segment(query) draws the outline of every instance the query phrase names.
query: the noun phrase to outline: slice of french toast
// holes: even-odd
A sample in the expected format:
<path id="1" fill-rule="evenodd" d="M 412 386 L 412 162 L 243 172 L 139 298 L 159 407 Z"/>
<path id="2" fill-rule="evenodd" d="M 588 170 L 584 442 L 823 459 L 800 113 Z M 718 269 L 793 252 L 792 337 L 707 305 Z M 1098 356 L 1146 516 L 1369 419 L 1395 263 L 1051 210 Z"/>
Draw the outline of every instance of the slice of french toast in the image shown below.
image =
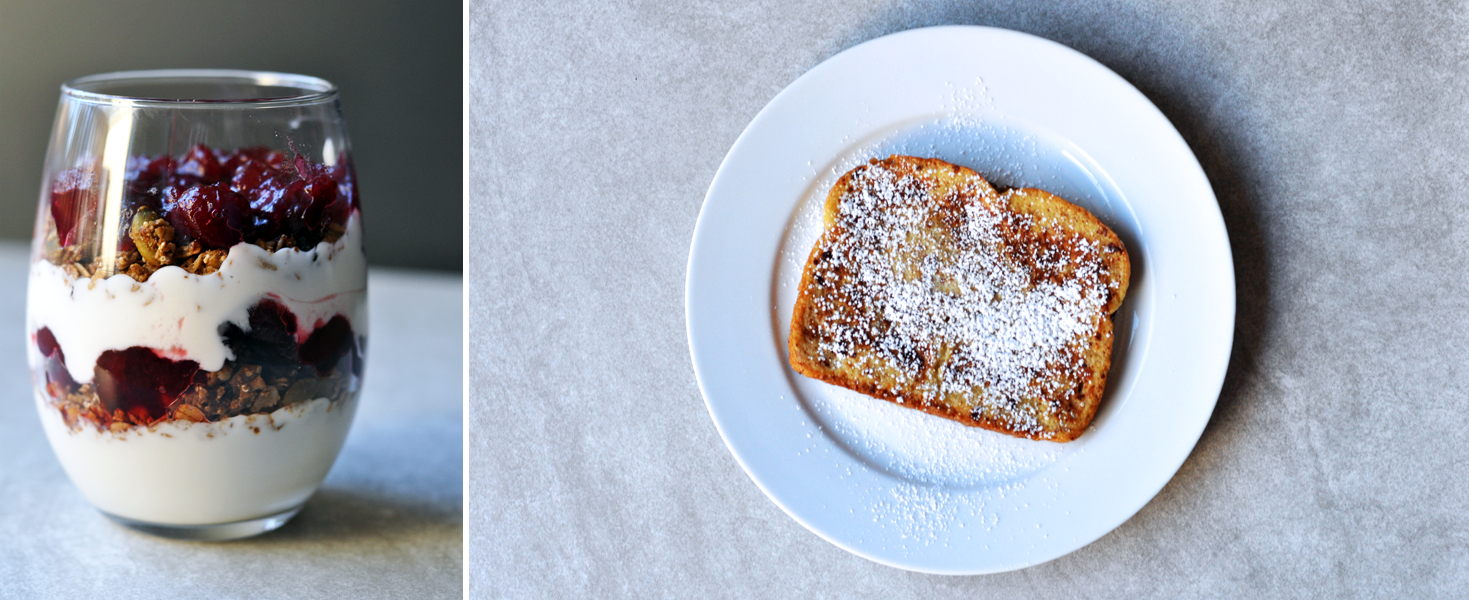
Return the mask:
<path id="1" fill-rule="evenodd" d="M 1125 298 L 1130 269 L 1127 251 L 1117 235 L 1088 212 L 1040 189 L 1015 189 L 1000 193 L 975 171 L 935 159 L 894 155 L 853 169 L 839 179 L 825 200 L 824 229 L 805 266 L 789 335 L 789 363 L 800 374 L 963 423 L 1024 438 L 1062 442 L 1080 437 L 1097 412 L 1111 362 L 1113 315 Z"/>

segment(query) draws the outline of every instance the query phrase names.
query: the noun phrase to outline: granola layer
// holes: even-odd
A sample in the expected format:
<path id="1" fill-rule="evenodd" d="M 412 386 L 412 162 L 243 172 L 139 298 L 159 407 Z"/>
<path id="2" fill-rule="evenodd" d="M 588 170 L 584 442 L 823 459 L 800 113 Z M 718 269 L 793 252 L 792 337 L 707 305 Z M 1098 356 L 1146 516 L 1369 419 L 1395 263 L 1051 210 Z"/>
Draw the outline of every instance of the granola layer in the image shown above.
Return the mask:
<path id="1" fill-rule="evenodd" d="M 167 421 L 216 422 L 236 416 L 273 413 L 277 410 L 320 398 L 336 403 L 350 399 L 354 390 L 349 379 L 336 371 L 324 378 L 298 372 L 295 377 L 278 375 L 267 378 L 275 368 L 229 361 L 220 371 L 198 373 L 193 383 L 159 416 L 153 417 L 142 411 L 125 411 L 120 407 L 110 409 L 92 383 L 68 386 L 54 381 L 48 383 L 47 390 L 51 405 L 58 410 L 67 426 L 75 431 L 89 427 L 118 432 L 137 426 L 148 427 Z"/>

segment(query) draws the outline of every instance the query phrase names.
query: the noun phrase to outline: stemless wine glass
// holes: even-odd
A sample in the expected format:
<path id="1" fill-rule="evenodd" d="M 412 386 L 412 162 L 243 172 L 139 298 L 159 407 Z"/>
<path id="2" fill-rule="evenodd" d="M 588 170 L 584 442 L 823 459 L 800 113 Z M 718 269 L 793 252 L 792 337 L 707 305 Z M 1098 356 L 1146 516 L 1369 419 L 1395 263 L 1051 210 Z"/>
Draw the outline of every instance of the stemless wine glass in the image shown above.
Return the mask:
<path id="1" fill-rule="evenodd" d="M 325 477 L 343 444 L 356 409 L 366 332 L 366 273 L 358 198 L 346 131 L 335 87 L 320 78 L 274 73 L 208 70 L 117 72 L 65 83 L 47 156 L 32 252 L 27 303 L 28 354 L 40 416 L 49 441 L 72 481 L 95 507 L 118 523 L 156 535 L 188 539 L 233 539 L 276 529 L 296 514 Z"/>

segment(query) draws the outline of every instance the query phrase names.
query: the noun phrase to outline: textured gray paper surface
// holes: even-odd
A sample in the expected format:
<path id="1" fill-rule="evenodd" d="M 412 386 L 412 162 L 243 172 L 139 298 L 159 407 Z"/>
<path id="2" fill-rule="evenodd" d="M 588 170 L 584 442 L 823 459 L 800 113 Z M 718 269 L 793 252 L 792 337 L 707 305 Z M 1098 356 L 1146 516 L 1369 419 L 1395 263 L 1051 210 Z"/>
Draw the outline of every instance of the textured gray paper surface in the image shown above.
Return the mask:
<path id="1" fill-rule="evenodd" d="M 467 568 L 471 595 L 523 597 L 1324 597 L 1451 596 L 1469 584 L 1469 414 L 1467 410 L 1469 184 L 1469 9 L 1460 3 L 1399 7 L 1358 1 L 1326 5 L 1265 1 L 1212 5 L 1189 2 L 900 3 L 898 2 L 470 3 L 467 66 L 469 356 Z M 1186 464 L 1154 500 L 1114 532 L 1065 558 L 1019 572 L 979 577 L 935 577 L 899 571 L 850 555 L 802 528 L 762 495 L 726 450 L 703 406 L 689 359 L 682 312 L 686 257 L 702 198 L 725 153 L 760 108 L 797 76 L 841 50 L 887 33 L 940 23 L 992 25 L 1031 33 L 1068 45 L 1100 61 L 1138 87 L 1180 130 L 1212 181 L 1231 238 L 1239 299 L 1234 355 L 1213 419 Z"/>

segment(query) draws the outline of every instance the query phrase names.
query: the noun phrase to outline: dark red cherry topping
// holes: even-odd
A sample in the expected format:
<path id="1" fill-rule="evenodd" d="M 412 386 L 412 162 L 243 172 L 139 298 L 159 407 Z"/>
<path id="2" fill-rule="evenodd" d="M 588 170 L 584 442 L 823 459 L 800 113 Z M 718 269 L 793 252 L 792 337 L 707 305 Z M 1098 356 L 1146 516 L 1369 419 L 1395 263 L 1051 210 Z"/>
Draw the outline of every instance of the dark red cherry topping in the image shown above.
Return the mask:
<path id="1" fill-rule="evenodd" d="M 94 386 L 104 409 L 109 413 L 120 410 L 146 423 L 163 418 L 170 404 L 189 388 L 199 367 L 198 363 L 189 360 L 175 361 L 160 356 L 150 349 L 141 347 L 132 347 L 121 351 L 106 351 L 98 358 L 94 371 Z"/>
<path id="2" fill-rule="evenodd" d="M 165 156 L 151 159 L 140 156 L 129 160 L 127 177 L 128 187 L 125 197 L 135 205 L 146 204 L 155 209 L 159 207 L 163 189 L 168 182 L 169 176 L 173 173 L 176 163 L 171 157 Z"/>
<path id="3" fill-rule="evenodd" d="M 248 194 L 253 191 L 260 189 L 268 180 L 276 178 L 276 172 L 268 163 L 248 157 L 238 155 L 230 159 L 226 166 L 230 166 L 230 188 L 237 193 Z"/>
<path id="4" fill-rule="evenodd" d="M 219 160 L 212 150 L 201 144 L 196 144 L 180 159 L 175 172 L 182 175 L 196 178 L 205 184 L 212 184 L 220 181 L 223 171 Z"/>
<path id="5" fill-rule="evenodd" d="M 246 199 L 222 184 L 189 188 L 165 207 L 165 216 L 174 229 L 192 239 L 197 240 L 207 248 L 226 249 L 244 240 L 249 227 L 247 216 L 250 210 Z"/>
<path id="6" fill-rule="evenodd" d="M 263 182 L 255 188 L 247 192 L 252 212 L 252 222 L 258 239 L 268 240 L 290 233 L 298 227 L 290 222 L 292 209 L 303 204 L 301 197 L 305 194 L 306 182 L 299 180 L 290 180 L 278 176 Z"/>
<path id="7" fill-rule="evenodd" d="M 127 232 L 133 214 L 144 205 L 165 216 L 180 236 L 179 243 L 197 239 L 207 249 L 225 249 L 239 242 L 271 242 L 283 235 L 290 236 L 298 248 L 310 248 L 325 237 L 330 224 L 343 225 L 357 205 L 357 189 L 350 155 L 341 152 L 334 166 L 314 163 L 299 155 L 289 159 L 283 152 L 263 147 L 242 148 L 222 153 L 197 143 L 181 156 L 134 157 L 128 164 L 119 239 L 121 251 L 132 251 L 133 242 Z M 53 183 L 50 211 L 63 247 L 77 243 L 80 223 L 97 209 L 100 184 L 93 169 L 78 169 L 62 172 Z"/>
<path id="8" fill-rule="evenodd" d="M 278 171 L 284 169 L 286 162 L 286 157 L 282 152 L 264 147 L 252 147 L 248 148 L 241 148 L 224 155 L 222 164 L 225 176 L 233 173 L 244 160 L 251 160 L 263 163 L 271 170 Z"/>

